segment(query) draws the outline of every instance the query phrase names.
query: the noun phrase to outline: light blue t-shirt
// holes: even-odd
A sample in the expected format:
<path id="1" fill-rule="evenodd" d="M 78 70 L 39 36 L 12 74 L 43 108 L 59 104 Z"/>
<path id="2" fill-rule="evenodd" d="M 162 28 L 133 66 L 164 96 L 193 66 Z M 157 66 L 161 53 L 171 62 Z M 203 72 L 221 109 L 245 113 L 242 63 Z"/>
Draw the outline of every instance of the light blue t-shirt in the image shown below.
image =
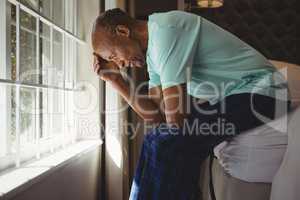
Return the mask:
<path id="1" fill-rule="evenodd" d="M 243 93 L 258 93 L 264 95 L 275 97 L 276 89 L 286 87 L 283 79 L 279 78 L 275 85 L 274 76 L 276 70 L 272 64 L 261 54 L 256 50 L 232 34 L 200 16 L 180 11 L 173 11 L 164 13 L 156 13 L 149 16 L 148 27 L 149 38 L 148 38 L 147 61 L 149 77 L 149 88 L 161 85 L 162 89 L 181 84 L 186 83 L 188 92 L 191 96 L 206 100 L 213 104 L 229 95 Z"/>

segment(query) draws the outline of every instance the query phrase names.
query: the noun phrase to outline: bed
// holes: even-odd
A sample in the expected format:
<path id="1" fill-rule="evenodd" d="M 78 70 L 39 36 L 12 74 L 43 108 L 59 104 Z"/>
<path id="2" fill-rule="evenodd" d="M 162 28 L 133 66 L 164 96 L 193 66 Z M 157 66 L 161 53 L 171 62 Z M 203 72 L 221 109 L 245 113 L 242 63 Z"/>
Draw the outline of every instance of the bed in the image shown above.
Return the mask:
<path id="1" fill-rule="evenodd" d="M 300 120 L 300 66 L 284 62 L 272 61 L 275 66 L 287 77 L 292 103 L 292 110 L 289 114 L 278 119 L 270 122 L 266 125 L 258 127 L 252 130 L 246 132 L 235 138 L 231 141 L 222 143 L 214 149 L 215 154 L 218 159 L 214 159 L 213 172 L 213 179 L 217 200 L 237 200 L 243 198 L 243 200 L 265 200 L 270 199 L 272 194 L 272 200 L 279 200 L 283 199 L 296 200 L 300 198 L 296 194 L 292 197 L 293 192 L 290 191 L 300 178 L 296 176 L 290 176 L 289 173 L 293 173 L 300 164 L 300 160 L 290 159 L 290 155 L 294 155 L 297 151 L 300 152 L 300 138 L 294 139 L 297 132 L 294 127 L 296 122 Z M 200 181 L 205 200 L 209 195 L 207 186 L 208 176 L 208 167 L 206 162 Z M 287 191 L 285 194 L 282 190 L 284 185 Z M 286 149 L 290 149 L 288 154 Z M 290 180 L 291 177 L 296 180 Z M 283 198 L 287 196 L 290 198 Z"/>
<path id="2" fill-rule="evenodd" d="M 300 188 L 300 184 L 296 181 L 300 179 L 295 172 L 295 167 L 300 168 L 300 160 L 297 161 L 297 151 L 300 152 L 300 141 L 299 134 L 294 133 L 296 128 L 300 129 L 299 125 L 295 121 L 299 120 L 300 110 L 299 106 L 300 102 L 300 58 L 299 54 L 300 50 L 300 1 L 296 0 L 225 0 L 223 7 L 216 9 L 192 9 L 191 12 L 202 16 L 212 21 L 227 30 L 233 33 L 259 51 L 273 63 L 287 78 L 292 96 L 292 103 L 294 111 L 290 113 L 286 119 L 280 119 L 289 121 L 288 130 L 274 134 L 271 130 L 260 128 L 249 131 L 248 135 L 244 135 L 237 138 L 229 144 L 222 144 L 215 149 L 215 153 L 219 159 L 214 161 L 213 170 L 213 177 L 217 200 L 236 200 L 240 199 L 247 200 L 269 200 L 267 199 L 278 200 L 286 199 L 293 200 L 300 199 L 300 194 L 295 194 L 295 187 Z M 256 141 L 248 142 L 255 139 L 255 135 L 260 134 L 264 134 L 267 139 L 269 130 L 270 135 L 275 135 L 274 143 L 277 148 L 267 148 L 262 146 L 260 151 Z M 208 180 L 208 167 L 206 163 L 203 167 L 200 183 L 203 194 L 205 200 L 209 199 Z M 280 121 L 272 122 L 274 126 L 280 126 L 285 122 Z M 241 153 L 240 148 L 245 146 L 245 142 L 247 147 L 247 151 Z M 225 157 L 236 158 L 230 162 L 226 161 Z M 255 158 L 256 162 L 249 161 L 250 157 Z M 268 163 L 266 167 L 261 167 L 263 163 Z M 196 5 L 195 1 L 191 0 L 192 4 Z"/>

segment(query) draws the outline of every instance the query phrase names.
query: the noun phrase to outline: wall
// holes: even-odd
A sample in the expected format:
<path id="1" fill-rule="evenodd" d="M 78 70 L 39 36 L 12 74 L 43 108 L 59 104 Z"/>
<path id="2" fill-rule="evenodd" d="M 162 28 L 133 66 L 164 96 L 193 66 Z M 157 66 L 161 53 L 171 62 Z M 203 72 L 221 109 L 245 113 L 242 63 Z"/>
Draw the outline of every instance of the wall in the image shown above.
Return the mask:
<path id="1" fill-rule="evenodd" d="M 135 7 L 134 10 L 135 16 L 138 18 L 143 19 L 147 18 L 147 16 L 155 12 L 163 12 L 177 9 L 177 0 L 150 0 L 152 1 L 144 0 L 134 0 Z"/>
<path id="2" fill-rule="evenodd" d="M 63 167 L 54 172 L 47 177 L 43 178 L 42 180 L 23 192 L 16 195 L 12 200 L 94 200 L 98 199 L 99 193 L 99 189 L 98 180 L 99 178 L 100 148 L 97 148 Z"/>

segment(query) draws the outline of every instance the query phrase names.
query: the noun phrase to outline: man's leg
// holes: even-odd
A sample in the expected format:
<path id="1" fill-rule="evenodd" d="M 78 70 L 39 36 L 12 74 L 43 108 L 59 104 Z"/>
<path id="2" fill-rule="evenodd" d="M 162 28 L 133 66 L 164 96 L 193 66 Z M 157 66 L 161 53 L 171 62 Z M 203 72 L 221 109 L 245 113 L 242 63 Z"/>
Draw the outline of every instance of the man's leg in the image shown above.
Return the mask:
<path id="1" fill-rule="evenodd" d="M 252 112 L 250 104 L 250 95 L 248 94 L 230 96 L 225 99 L 225 113 L 220 112 L 221 103 L 211 106 L 208 104 L 201 105 L 203 109 L 220 109 L 216 114 L 206 115 L 200 112 L 193 111 L 189 120 L 189 124 L 197 120 L 200 126 L 205 124 L 205 129 L 200 129 L 201 134 L 194 132 L 188 132 L 187 127 L 180 129 L 174 129 L 163 127 L 159 127 L 153 130 L 145 137 L 142 152 L 138 166 L 130 199 L 138 199 L 142 200 L 146 199 L 153 200 L 165 199 L 192 200 L 197 190 L 201 163 L 209 156 L 215 146 L 224 141 L 246 130 L 263 124 Z M 259 95 L 254 99 L 255 109 L 265 116 L 272 118 L 274 114 L 274 99 Z M 214 133 L 215 131 L 206 127 L 213 127 L 224 126 L 224 124 L 217 124 L 221 121 L 235 125 L 233 134 L 228 135 L 224 130 L 213 134 L 204 132 L 202 130 L 209 130 Z"/>

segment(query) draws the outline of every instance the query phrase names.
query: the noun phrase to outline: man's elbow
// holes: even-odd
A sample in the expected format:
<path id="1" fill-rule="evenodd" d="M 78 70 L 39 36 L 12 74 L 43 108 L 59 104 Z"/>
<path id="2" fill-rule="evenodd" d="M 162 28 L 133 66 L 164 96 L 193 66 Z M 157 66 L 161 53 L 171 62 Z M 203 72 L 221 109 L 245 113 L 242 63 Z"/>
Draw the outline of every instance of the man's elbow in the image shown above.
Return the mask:
<path id="1" fill-rule="evenodd" d="M 166 114 L 166 123 L 169 125 L 175 126 L 174 125 L 178 127 L 182 127 L 184 124 L 185 116 L 187 115 L 179 113 L 176 113 L 172 114 Z"/>
<path id="2" fill-rule="evenodd" d="M 162 114 L 161 113 L 157 113 L 155 114 L 144 114 L 141 116 L 146 123 L 157 124 L 164 123 L 166 121 Z"/>

